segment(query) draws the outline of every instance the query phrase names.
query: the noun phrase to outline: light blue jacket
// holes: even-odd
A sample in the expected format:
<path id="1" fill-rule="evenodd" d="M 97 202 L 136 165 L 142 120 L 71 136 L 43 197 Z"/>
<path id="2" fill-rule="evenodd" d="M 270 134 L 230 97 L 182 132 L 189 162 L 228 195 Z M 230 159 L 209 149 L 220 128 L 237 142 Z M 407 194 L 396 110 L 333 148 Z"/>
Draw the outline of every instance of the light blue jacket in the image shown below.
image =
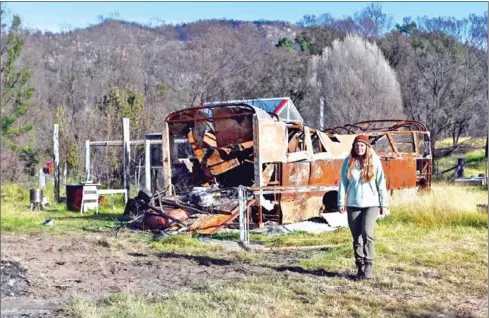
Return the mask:
<path id="1" fill-rule="evenodd" d="M 349 156 L 344 160 L 341 171 L 340 178 L 340 182 L 338 194 L 338 207 L 343 206 L 364 208 L 367 207 L 388 207 L 387 196 L 388 196 L 383 168 L 380 159 L 377 155 L 373 155 L 374 176 L 371 181 L 367 183 L 363 183 L 360 178 L 360 169 L 359 164 L 352 172 L 352 179 L 348 180 L 348 164 Z M 347 201 L 345 205 L 345 197 Z"/>

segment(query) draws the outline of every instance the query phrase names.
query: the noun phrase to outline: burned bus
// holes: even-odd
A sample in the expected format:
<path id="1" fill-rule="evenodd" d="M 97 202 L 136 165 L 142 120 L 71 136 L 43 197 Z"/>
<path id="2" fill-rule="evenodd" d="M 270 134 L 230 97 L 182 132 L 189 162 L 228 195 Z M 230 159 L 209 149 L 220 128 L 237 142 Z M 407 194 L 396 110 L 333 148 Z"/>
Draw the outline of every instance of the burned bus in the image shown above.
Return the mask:
<path id="1" fill-rule="evenodd" d="M 162 149 L 165 199 L 178 198 L 191 194 L 199 208 L 215 212 L 214 227 L 231 222 L 238 214 L 237 201 L 233 197 L 232 190 L 239 186 L 246 186 L 259 194 L 248 201 L 252 223 L 260 225 L 267 220 L 283 224 L 293 223 L 318 216 L 322 213 L 336 211 L 336 199 L 342 162 L 349 155 L 352 143 L 357 134 L 368 135 L 373 148 L 381 158 L 387 179 L 387 188 L 393 200 L 402 199 L 415 194 L 418 190 L 430 188 L 432 168 L 429 132 L 421 122 L 403 120 L 369 121 L 328 129 L 322 131 L 306 126 L 301 121 L 288 121 L 251 103 L 239 102 L 217 103 L 188 108 L 171 113 L 166 118 L 162 135 Z"/>

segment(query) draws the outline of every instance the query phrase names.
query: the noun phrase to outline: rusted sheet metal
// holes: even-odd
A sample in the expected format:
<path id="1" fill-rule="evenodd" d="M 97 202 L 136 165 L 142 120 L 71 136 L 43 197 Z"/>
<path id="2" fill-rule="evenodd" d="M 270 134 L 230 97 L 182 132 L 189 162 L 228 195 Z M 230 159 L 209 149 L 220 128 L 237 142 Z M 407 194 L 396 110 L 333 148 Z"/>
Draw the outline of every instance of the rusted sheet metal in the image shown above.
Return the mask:
<path id="1" fill-rule="evenodd" d="M 386 184 L 388 189 L 392 190 L 410 188 L 416 187 L 416 159 L 401 158 L 399 159 L 395 159 L 384 161 L 382 161 L 383 166 L 386 177 Z"/>
<path id="2" fill-rule="evenodd" d="M 214 120 L 214 126 L 217 146 L 219 148 L 251 141 L 253 140 L 252 116 L 253 114 L 248 110 L 246 115 L 238 117 L 217 119 Z M 212 110 L 215 117 L 222 117 L 225 115 L 230 115 L 235 114 L 240 110 L 235 108 L 216 108 Z"/>
<path id="3" fill-rule="evenodd" d="M 322 203 L 322 193 L 316 192 L 304 193 L 281 194 L 280 205 L 282 216 L 282 223 L 286 224 L 296 222 L 316 216 L 320 215 L 320 210 Z M 297 163 L 289 163 L 283 164 L 282 175 L 282 185 L 285 187 L 308 187 L 311 177 L 311 162 L 299 162 Z M 319 182 L 322 177 L 322 173 L 316 173 L 312 178 L 313 182 Z"/>
<path id="4" fill-rule="evenodd" d="M 155 212 L 150 210 L 144 214 L 143 220 L 143 224 L 146 229 L 166 229 L 176 223 L 166 217 Z M 188 213 L 182 209 L 170 209 L 172 210 L 165 209 L 165 213 L 172 217 L 177 219 L 180 221 L 186 221 L 189 217 Z"/>
<path id="5" fill-rule="evenodd" d="M 363 134 L 371 138 L 372 147 L 382 159 L 387 180 L 387 189 L 392 190 L 414 188 L 418 187 L 426 188 L 431 185 L 432 165 L 432 161 L 429 132 L 427 130 L 425 125 L 418 121 L 402 120 L 372 120 L 326 130 L 330 136 L 334 136 L 341 140 L 343 137 L 340 135 L 333 135 L 339 131 L 352 138 L 359 134 Z M 351 147 L 351 142 L 348 143 Z"/>
<path id="6" fill-rule="evenodd" d="M 238 217 L 239 213 L 239 207 L 237 207 L 231 211 L 231 214 L 208 214 L 199 216 L 197 220 L 189 227 L 188 231 L 192 231 L 201 234 L 213 234 L 220 230 L 224 226 L 232 222 Z M 247 203 L 247 207 L 248 207 L 255 203 L 255 200 L 251 200 Z"/>
<path id="7" fill-rule="evenodd" d="M 259 133 L 258 140 L 258 146 L 259 148 L 258 152 L 262 163 L 276 162 L 287 162 L 287 143 L 285 131 L 286 128 L 284 123 L 280 122 L 259 122 L 258 133 Z"/>
<path id="8" fill-rule="evenodd" d="M 263 170 L 262 174 L 263 182 L 265 185 L 269 184 L 273 173 L 274 173 L 275 169 L 275 168 L 274 164 L 270 164 Z"/>
<path id="9" fill-rule="evenodd" d="M 349 154 L 351 150 L 351 146 L 355 137 L 354 135 L 332 135 L 332 138 L 337 141 L 330 140 L 332 141 L 329 144 L 329 149 L 328 149 L 331 154 L 336 157 L 341 156 L 345 157 Z"/>
<path id="10" fill-rule="evenodd" d="M 163 172 L 163 185 L 166 190 L 165 194 L 169 196 L 173 194 L 171 181 L 171 163 L 170 150 L 171 144 L 170 140 L 173 140 L 170 135 L 169 125 L 165 121 L 162 133 L 162 150 Z"/>
<path id="11" fill-rule="evenodd" d="M 206 130 L 209 117 L 207 114 L 201 111 L 197 111 L 195 114 L 194 118 L 194 122 L 192 132 L 193 136 L 198 147 L 203 147 Z"/>
<path id="12" fill-rule="evenodd" d="M 199 216 L 197 220 L 189 227 L 188 231 L 195 232 L 201 234 L 214 234 L 225 225 L 233 221 L 239 214 L 239 210 L 230 215 L 226 214 L 206 214 Z"/>
<path id="13" fill-rule="evenodd" d="M 311 174 L 309 182 L 309 186 L 314 186 L 331 185 L 338 186 L 340 179 L 340 173 L 343 162 L 343 159 L 334 159 L 332 160 L 319 160 L 311 162 Z"/>
<path id="14" fill-rule="evenodd" d="M 310 163 L 311 166 L 309 179 L 308 186 L 311 187 L 327 185 L 331 185 L 334 184 L 334 180 L 329 179 L 333 179 L 333 175 L 339 175 L 337 172 L 332 170 L 335 165 L 334 163 L 339 160 L 330 161 L 328 160 L 317 160 Z M 307 196 L 307 203 L 306 207 L 310 215 L 315 216 L 319 216 L 323 209 L 323 201 L 324 191 L 318 191 L 316 192 L 310 192 Z"/>
<path id="15" fill-rule="evenodd" d="M 199 147 L 195 141 L 192 133 L 188 133 L 188 140 L 191 145 L 195 155 L 201 165 L 209 170 L 210 174 L 215 175 L 219 175 L 236 167 L 240 165 L 238 159 L 234 158 L 227 160 L 222 159 L 219 151 L 217 148 L 209 147 Z"/>
<path id="16" fill-rule="evenodd" d="M 299 151 L 301 152 L 288 153 L 287 156 L 287 162 L 291 163 L 301 161 L 307 160 L 311 160 L 312 158 L 312 157 L 308 152 L 304 151 Z"/>
<path id="17" fill-rule="evenodd" d="M 306 150 L 310 158 L 312 158 L 313 154 L 313 147 L 311 137 L 311 132 L 309 127 L 305 126 L 304 127 L 304 141 L 306 148 Z"/>

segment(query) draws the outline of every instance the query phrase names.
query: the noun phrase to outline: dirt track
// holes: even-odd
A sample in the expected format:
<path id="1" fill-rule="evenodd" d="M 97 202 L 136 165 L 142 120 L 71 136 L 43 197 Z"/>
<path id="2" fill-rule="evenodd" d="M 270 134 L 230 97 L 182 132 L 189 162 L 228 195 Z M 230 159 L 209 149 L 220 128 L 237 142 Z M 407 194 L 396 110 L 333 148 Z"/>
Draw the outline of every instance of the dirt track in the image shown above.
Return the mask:
<path id="1" fill-rule="evenodd" d="M 141 295 L 156 295 L 160 296 L 177 291 L 189 290 L 200 286 L 239 280 L 249 276 L 270 274 L 277 271 L 267 267 L 251 266 L 242 262 L 216 258 L 193 256 L 171 253 L 158 253 L 132 246 L 121 248 L 111 247 L 105 239 L 94 236 L 85 237 L 77 236 L 51 236 L 43 235 L 33 236 L 2 234 L 1 240 L 2 248 L 2 261 L 13 262 L 25 270 L 28 286 L 28 294 L 2 295 L 2 299 L 7 307 L 24 303 L 28 304 L 38 298 L 39 310 L 32 311 L 42 313 L 44 308 L 49 311 L 72 296 L 83 296 L 100 297 L 116 292 L 131 292 Z M 2 314 L 21 311 L 3 306 Z M 51 302 L 44 304 L 42 300 Z"/>
<path id="2" fill-rule="evenodd" d="M 266 253 L 261 259 L 245 262 L 238 260 L 227 252 L 215 257 L 194 256 L 172 253 L 158 253 L 148 248 L 146 244 L 136 244 L 128 243 L 118 246 L 119 240 L 115 239 L 108 240 L 102 236 L 55 236 L 43 235 L 29 236 L 4 233 L 1 237 L 2 253 L 2 317 L 8 318 L 21 317 L 37 318 L 42 317 L 68 317 L 69 313 L 65 310 L 71 296 L 100 299 L 114 292 L 130 292 L 143 296 L 165 296 L 171 293 L 194 289 L 212 284 L 222 285 L 255 276 L 271 278 L 288 277 L 295 279 L 312 281 L 323 280 L 326 286 L 329 277 L 340 277 L 351 281 L 353 272 L 349 268 L 336 273 L 323 270 L 307 270 L 293 264 L 304 258 L 312 257 L 313 251 L 288 253 Z M 455 297 L 464 298 L 465 302 L 455 302 L 450 307 L 451 312 L 466 312 L 471 313 L 479 311 L 481 299 L 477 296 L 456 294 Z M 416 300 L 416 295 L 411 292 L 399 294 L 396 289 L 388 290 L 383 288 L 369 290 L 378 296 Z M 330 287 L 339 293 L 349 292 L 348 282 L 343 286 Z M 18 281 L 6 289 L 5 273 Z"/>

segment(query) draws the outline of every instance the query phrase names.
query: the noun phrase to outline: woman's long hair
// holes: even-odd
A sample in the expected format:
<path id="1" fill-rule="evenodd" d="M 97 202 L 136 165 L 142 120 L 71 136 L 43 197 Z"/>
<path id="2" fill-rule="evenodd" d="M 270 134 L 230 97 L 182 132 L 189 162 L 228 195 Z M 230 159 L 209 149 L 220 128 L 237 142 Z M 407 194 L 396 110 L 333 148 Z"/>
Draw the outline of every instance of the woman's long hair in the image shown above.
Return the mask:
<path id="1" fill-rule="evenodd" d="M 361 179 L 362 183 L 366 183 L 371 181 L 374 176 L 374 171 L 373 160 L 374 150 L 368 145 L 366 151 L 363 156 L 358 156 L 355 151 L 353 144 L 349 158 L 348 165 L 348 179 L 351 180 L 352 178 L 352 172 L 356 167 L 357 161 L 360 166 L 361 172 Z"/>

